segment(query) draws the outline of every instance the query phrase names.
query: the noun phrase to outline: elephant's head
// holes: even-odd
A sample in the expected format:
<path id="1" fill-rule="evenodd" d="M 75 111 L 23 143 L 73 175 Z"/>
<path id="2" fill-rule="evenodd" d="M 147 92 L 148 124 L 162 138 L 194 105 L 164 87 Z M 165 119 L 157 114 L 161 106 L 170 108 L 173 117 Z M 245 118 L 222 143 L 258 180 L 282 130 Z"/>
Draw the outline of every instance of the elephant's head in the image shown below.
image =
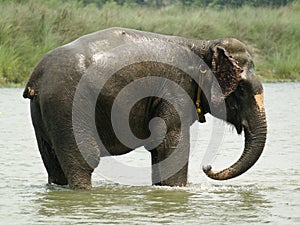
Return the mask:
<path id="1" fill-rule="evenodd" d="M 267 128 L 265 112 L 263 100 L 263 86 L 255 74 L 254 65 L 252 59 L 246 46 L 238 40 L 231 38 L 227 38 L 209 42 L 209 64 L 216 79 L 210 81 L 210 90 L 207 98 L 209 103 L 209 107 L 208 111 L 213 115 L 226 121 L 234 126 L 239 134 L 244 130 L 245 138 L 245 146 L 241 157 L 231 166 L 221 171 L 213 171 L 211 166 L 204 166 L 203 169 L 207 176 L 216 180 L 226 180 L 240 175 L 246 171 L 254 165 L 262 153 L 266 139 Z M 226 106 L 221 108 L 221 105 Z"/>

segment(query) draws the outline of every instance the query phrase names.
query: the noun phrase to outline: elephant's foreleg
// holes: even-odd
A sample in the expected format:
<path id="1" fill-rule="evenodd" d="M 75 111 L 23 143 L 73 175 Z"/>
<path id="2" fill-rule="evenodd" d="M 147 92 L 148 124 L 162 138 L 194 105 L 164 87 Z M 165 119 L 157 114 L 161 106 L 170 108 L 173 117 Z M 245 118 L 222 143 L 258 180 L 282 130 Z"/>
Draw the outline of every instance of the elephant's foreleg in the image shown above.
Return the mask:
<path id="1" fill-rule="evenodd" d="M 189 151 L 189 128 L 179 130 L 181 129 L 175 129 L 168 131 L 165 138 L 161 144 L 156 148 L 151 151 L 152 163 L 152 183 L 155 185 L 180 186 L 185 186 L 187 182 L 188 165 Z"/>

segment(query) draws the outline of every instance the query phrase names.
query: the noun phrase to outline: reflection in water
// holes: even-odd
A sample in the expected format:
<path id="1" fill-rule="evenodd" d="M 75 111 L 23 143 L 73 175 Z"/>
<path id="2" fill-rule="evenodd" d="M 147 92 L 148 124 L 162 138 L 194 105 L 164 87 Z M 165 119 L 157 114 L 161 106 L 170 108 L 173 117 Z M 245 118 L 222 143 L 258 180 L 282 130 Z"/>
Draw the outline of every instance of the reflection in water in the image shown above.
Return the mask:
<path id="1" fill-rule="evenodd" d="M 210 221 L 213 225 L 213 223 L 220 224 L 236 224 L 253 223 L 257 224 L 261 222 L 268 222 L 267 219 L 270 215 L 268 210 L 271 206 L 267 199 L 260 193 L 266 190 L 255 186 L 213 186 L 206 192 L 193 196 L 196 205 L 198 201 L 202 201 L 203 207 L 197 216 L 200 218 L 204 218 L 204 221 Z"/>
<path id="2" fill-rule="evenodd" d="M 37 218 L 41 217 L 45 217 L 49 218 L 49 222 L 58 222 L 63 221 L 67 223 L 76 220 L 83 222 L 90 222 L 122 224 L 129 223 L 133 221 L 137 224 L 165 223 L 167 224 L 176 221 L 180 224 L 180 221 L 184 218 L 185 223 L 194 224 L 199 224 L 197 220 L 218 224 L 218 222 L 224 222 L 224 224 L 243 222 L 268 222 L 270 202 L 265 199 L 258 187 L 251 187 L 215 186 L 205 187 L 197 185 L 193 185 L 183 188 L 155 187 L 101 186 L 95 188 L 91 191 L 73 191 L 49 185 L 46 192 L 37 194 L 38 198 L 34 201 L 33 205 L 37 206 Z"/>
<path id="3" fill-rule="evenodd" d="M 192 194 L 184 190 L 177 189 L 177 190 L 152 187 L 139 187 L 117 186 L 102 186 L 95 188 L 91 191 L 73 191 L 56 187 L 50 186 L 47 192 L 37 194 L 38 198 L 34 201 L 34 205 L 38 206 L 37 213 L 44 217 L 50 217 L 53 221 L 65 221 L 72 220 L 76 218 L 82 221 L 94 219 L 100 222 L 118 222 L 123 223 L 126 221 L 138 221 L 140 220 L 162 222 L 169 216 L 173 214 L 178 216 L 187 213 L 188 207 L 188 197 Z"/>

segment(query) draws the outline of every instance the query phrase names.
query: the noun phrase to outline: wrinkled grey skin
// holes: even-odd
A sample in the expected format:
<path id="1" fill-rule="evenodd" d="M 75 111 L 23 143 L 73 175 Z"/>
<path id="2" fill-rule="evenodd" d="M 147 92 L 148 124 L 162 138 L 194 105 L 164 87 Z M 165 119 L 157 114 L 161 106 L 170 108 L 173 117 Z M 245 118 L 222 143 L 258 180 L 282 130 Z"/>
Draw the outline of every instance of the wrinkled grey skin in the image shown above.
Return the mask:
<path id="1" fill-rule="evenodd" d="M 245 136 L 245 147 L 242 155 L 236 163 L 224 170 L 218 172 L 212 170 L 210 166 L 204 166 L 203 170 L 211 179 L 222 180 L 229 179 L 240 175 L 253 166 L 261 154 L 265 144 L 267 130 L 263 99 L 263 87 L 256 77 L 252 60 L 245 45 L 237 40 L 230 38 L 208 41 L 193 40 L 179 37 L 167 36 L 121 28 L 111 28 L 84 36 L 67 45 L 57 48 L 45 55 L 35 68 L 25 88 L 23 96 L 31 99 L 31 114 L 38 145 L 43 161 L 48 173 L 48 182 L 63 185 L 68 185 L 73 189 L 91 189 L 91 174 L 100 161 L 100 156 L 124 154 L 134 149 L 122 144 L 114 134 L 111 123 L 111 107 L 117 94 L 134 79 L 150 76 L 164 77 L 180 85 L 195 103 L 198 86 L 196 82 L 181 70 L 166 64 L 151 61 L 137 63 L 126 67 L 115 73 L 113 77 L 105 84 L 98 98 L 95 110 L 95 120 L 98 134 L 106 150 L 92 140 L 85 140 L 94 149 L 85 149 L 92 154 L 93 163 L 87 163 L 79 150 L 74 135 L 72 107 L 76 89 L 81 78 L 101 74 L 103 64 L 96 65 L 95 57 L 107 52 L 116 47 L 126 44 L 142 43 L 146 44 L 154 40 L 163 44 L 155 49 L 160 54 L 171 54 L 180 59 L 181 55 L 176 54 L 181 49 L 189 51 L 199 56 L 212 70 L 218 83 L 207 75 L 203 82 L 206 88 L 205 95 L 201 95 L 201 106 L 204 113 L 210 113 L 226 121 L 234 126 L 239 134 L 244 130 Z M 132 108 L 129 119 L 130 127 L 134 135 L 142 140 L 150 136 L 149 121 L 156 116 L 163 119 L 167 127 L 167 132 L 158 146 L 151 147 L 151 143 L 142 143 L 151 152 L 152 162 L 152 176 L 153 184 L 176 186 L 186 186 L 189 149 L 189 126 L 197 120 L 194 110 L 186 109 L 185 102 L 175 89 L 164 87 L 162 83 L 155 91 L 156 94 L 163 91 L 163 95 L 171 96 L 185 114 L 184 119 L 180 121 L 178 113 L 170 103 L 158 97 L 149 97 L 140 101 Z M 180 141 L 180 157 L 175 159 L 184 162 L 183 167 L 164 179 L 164 171 L 174 167 L 174 162 L 167 165 L 165 170 L 157 165 L 174 151 Z M 79 108 L 77 115 L 83 126 L 90 121 L 88 110 Z M 86 85 L 82 94 L 97 93 L 97 86 L 92 83 Z M 141 48 L 130 50 L 129 58 L 145 54 Z M 105 66 L 111 67 L 115 66 L 112 55 L 111 61 L 108 57 Z M 219 84 L 224 95 L 219 95 L 214 89 Z M 219 104 L 225 98 L 226 111 Z M 159 133 L 161 129 L 159 124 L 152 131 Z M 171 43 L 178 47 L 171 49 L 167 43 Z M 122 104 L 119 108 L 120 114 L 122 120 Z M 83 127 L 79 132 L 85 132 L 88 128 Z M 140 147 L 138 142 L 135 147 Z"/>

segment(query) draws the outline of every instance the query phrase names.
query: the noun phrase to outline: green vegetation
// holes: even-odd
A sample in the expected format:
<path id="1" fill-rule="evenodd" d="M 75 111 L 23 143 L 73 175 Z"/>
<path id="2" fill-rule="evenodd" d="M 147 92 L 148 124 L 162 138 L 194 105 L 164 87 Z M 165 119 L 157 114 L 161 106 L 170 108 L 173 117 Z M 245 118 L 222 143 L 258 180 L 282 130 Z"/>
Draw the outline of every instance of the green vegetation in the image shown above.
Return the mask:
<path id="1" fill-rule="evenodd" d="M 123 2 L 121 6 L 112 1 L 102 4 L 100 8 L 93 4 L 84 5 L 83 1 L 79 3 L 75 1 L 69 1 L 62 3 L 58 0 L 44 1 L 33 0 L 29 1 L 0 1 L 0 85 L 17 84 L 26 82 L 33 68 L 46 52 L 56 47 L 71 41 L 82 35 L 98 30 L 114 26 L 120 26 L 160 33 L 200 39 L 213 39 L 231 36 L 246 42 L 252 49 L 258 74 L 266 80 L 300 80 L 300 4 L 296 2 L 277 8 L 260 7 L 256 8 L 245 6 L 238 8 L 196 7 L 193 2 L 193 6 L 183 6 L 183 4 L 174 4 L 159 8 L 147 6 L 140 6 L 135 2 L 130 3 Z"/>

